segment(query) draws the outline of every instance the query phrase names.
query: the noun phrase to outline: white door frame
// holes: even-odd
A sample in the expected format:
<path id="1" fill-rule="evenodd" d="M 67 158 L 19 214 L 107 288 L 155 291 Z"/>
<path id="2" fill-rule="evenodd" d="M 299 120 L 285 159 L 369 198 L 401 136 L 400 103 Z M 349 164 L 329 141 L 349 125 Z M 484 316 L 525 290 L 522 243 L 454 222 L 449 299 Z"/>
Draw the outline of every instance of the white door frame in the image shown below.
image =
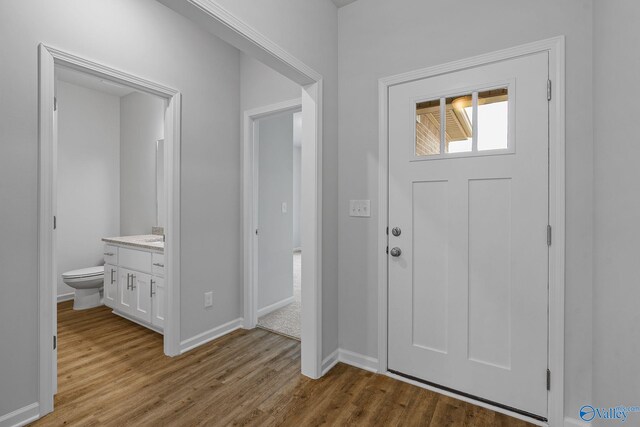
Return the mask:
<path id="1" fill-rule="evenodd" d="M 41 417 L 53 410 L 53 396 L 56 382 L 53 376 L 55 359 L 52 349 L 52 343 L 55 327 L 54 322 L 57 299 L 55 290 L 57 285 L 55 258 L 54 219 L 54 189 L 55 146 L 53 122 L 55 87 L 55 66 L 64 66 L 121 84 L 165 99 L 168 104 L 165 114 L 165 177 L 166 217 L 165 276 L 167 292 L 167 315 L 164 331 L 164 353 L 169 356 L 179 355 L 180 331 L 180 169 L 181 125 L 181 94 L 176 90 L 167 87 L 40 43 L 39 48 L 39 150 L 38 231 L 39 347 L 39 411 Z"/>
<path id="2" fill-rule="evenodd" d="M 258 243 L 255 231 L 258 227 L 258 196 L 259 192 L 258 175 L 257 136 L 256 127 L 258 119 L 288 111 L 303 110 L 303 138 L 301 160 L 302 177 L 301 184 L 302 199 L 301 203 L 302 265 L 302 299 L 305 308 L 301 313 L 301 357 L 302 373 L 312 378 L 321 377 L 321 297 L 320 281 L 314 281 L 314 273 L 310 270 L 309 265 L 318 267 L 321 254 L 321 239 L 309 240 L 311 244 L 306 243 L 321 222 L 319 210 L 314 219 L 313 202 L 320 193 L 321 179 L 317 144 L 306 126 L 314 127 L 313 109 L 309 111 L 311 100 L 305 98 L 303 89 L 303 97 L 245 111 L 243 115 L 243 178 L 244 224 L 243 228 L 244 250 L 244 329 L 256 328 L 258 307 Z"/>
<path id="3" fill-rule="evenodd" d="M 302 109 L 302 99 L 295 99 L 245 111 L 243 115 L 243 207 L 244 226 L 243 228 L 244 256 L 244 329 L 251 329 L 256 327 L 258 318 L 258 271 L 259 256 L 257 236 L 255 232 L 258 228 L 259 166 L 257 120 L 262 118 L 289 111 L 294 112 Z"/>
<path id="4" fill-rule="evenodd" d="M 387 359 L 388 351 L 387 335 L 388 317 L 387 293 L 388 289 L 388 256 L 386 252 L 387 245 L 389 172 L 388 161 L 389 142 L 388 133 L 388 93 L 391 86 L 531 54 L 549 52 L 549 78 L 552 83 L 552 97 L 549 106 L 549 219 L 554 234 L 549 253 L 549 349 L 548 364 L 552 374 L 550 390 L 548 394 L 548 425 L 563 426 L 564 410 L 564 309 L 565 267 L 565 38 L 561 36 L 486 54 L 384 78 L 379 79 L 379 171 L 378 271 L 378 371 L 402 380 L 405 378 L 388 373 Z M 547 424 L 494 406 L 452 395 L 457 398 L 540 425 Z M 413 382 L 417 385 L 445 394 L 442 390 Z"/>

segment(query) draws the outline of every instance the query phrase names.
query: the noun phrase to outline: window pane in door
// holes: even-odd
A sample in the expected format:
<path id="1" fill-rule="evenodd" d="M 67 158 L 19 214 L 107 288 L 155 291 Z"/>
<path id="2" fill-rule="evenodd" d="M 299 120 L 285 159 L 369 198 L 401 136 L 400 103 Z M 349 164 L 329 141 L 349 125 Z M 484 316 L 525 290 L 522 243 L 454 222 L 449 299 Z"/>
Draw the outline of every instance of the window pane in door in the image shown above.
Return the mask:
<path id="1" fill-rule="evenodd" d="M 468 152 L 472 151 L 473 129 L 473 107 L 472 94 L 446 98 L 446 119 L 445 142 L 445 148 L 447 153 L 455 153 Z"/>
<path id="2" fill-rule="evenodd" d="M 478 138 L 477 143 L 479 151 L 502 149 L 508 148 L 508 88 L 499 88 L 478 93 L 478 124 L 477 128 Z"/>
<path id="3" fill-rule="evenodd" d="M 416 129 L 415 156 L 425 156 L 440 155 L 441 126 L 440 113 L 440 99 L 436 99 L 416 104 Z"/>

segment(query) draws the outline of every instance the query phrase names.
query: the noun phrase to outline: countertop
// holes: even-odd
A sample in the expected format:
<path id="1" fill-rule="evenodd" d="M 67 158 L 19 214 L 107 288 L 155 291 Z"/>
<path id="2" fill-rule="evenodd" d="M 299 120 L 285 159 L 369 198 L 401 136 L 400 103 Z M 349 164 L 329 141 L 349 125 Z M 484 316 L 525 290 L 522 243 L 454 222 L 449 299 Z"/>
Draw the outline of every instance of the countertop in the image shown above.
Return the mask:
<path id="1" fill-rule="evenodd" d="M 102 238 L 103 242 L 136 248 L 147 249 L 162 252 L 164 252 L 164 245 L 163 236 L 159 235 L 137 235 L 133 236 L 128 236 L 112 237 Z"/>

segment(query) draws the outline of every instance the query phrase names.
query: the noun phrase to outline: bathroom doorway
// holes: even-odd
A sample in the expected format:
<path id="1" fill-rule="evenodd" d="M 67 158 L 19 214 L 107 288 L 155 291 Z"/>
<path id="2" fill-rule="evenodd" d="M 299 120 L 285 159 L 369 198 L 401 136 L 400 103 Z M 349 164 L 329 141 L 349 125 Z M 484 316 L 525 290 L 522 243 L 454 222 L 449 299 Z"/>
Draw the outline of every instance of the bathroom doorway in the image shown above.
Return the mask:
<path id="1" fill-rule="evenodd" d="M 121 325 L 137 328 L 141 326 L 164 335 L 164 354 L 171 356 L 179 354 L 179 214 L 180 94 L 176 91 L 57 50 L 40 45 L 40 144 L 39 263 L 41 295 L 47 312 L 41 313 L 41 370 L 50 374 L 41 376 L 40 401 L 49 411 L 53 409 L 53 395 L 57 391 L 58 345 L 57 314 L 60 309 L 67 320 L 72 315 L 77 322 L 100 309 L 107 316 L 116 315 Z M 67 328 L 65 337 L 77 332 L 86 338 L 91 336 L 90 331 L 71 331 Z M 53 336 L 53 348 L 43 345 L 46 338 Z"/>

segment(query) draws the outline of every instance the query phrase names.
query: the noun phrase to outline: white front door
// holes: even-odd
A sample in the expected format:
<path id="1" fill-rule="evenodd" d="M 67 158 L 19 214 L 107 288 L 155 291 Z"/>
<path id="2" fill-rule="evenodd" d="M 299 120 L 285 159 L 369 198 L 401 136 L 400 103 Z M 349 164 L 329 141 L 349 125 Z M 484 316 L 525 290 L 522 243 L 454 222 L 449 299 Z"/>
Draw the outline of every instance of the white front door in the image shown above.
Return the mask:
<path id="1" fill-rule="evenodd" d="M 547 418 L 548 256 L 547 230 L 548 220 L 548 53 L 539 53 L 394 86 L 389 91 L 389 228 L 388 367 L 391 371 L 542 418 Z"/>

